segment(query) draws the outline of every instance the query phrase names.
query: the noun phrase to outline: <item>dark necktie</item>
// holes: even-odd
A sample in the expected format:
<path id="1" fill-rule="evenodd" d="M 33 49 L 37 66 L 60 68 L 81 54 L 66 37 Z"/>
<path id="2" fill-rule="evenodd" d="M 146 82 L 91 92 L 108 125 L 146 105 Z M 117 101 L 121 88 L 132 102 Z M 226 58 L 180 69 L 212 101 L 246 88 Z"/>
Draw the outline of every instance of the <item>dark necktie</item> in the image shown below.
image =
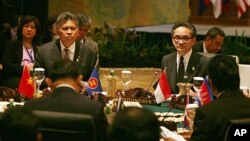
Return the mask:
<path id="1" fill-rule="evenodd" d="M 185 73 L 184 62 L 183 63 L 184 57 L 182 56 L 181 55 L 178 69 L 177 79 L 177 83 L 182 82 L 183 82 L 184 74 Z"/>
<path id="2" fill-rule="evenodd" d="M 69 53 L 69 49 L 67 48 L 65 48 L 64 51 L 65 52 L 64 57 L 65 60 L 70 60 Z"/>

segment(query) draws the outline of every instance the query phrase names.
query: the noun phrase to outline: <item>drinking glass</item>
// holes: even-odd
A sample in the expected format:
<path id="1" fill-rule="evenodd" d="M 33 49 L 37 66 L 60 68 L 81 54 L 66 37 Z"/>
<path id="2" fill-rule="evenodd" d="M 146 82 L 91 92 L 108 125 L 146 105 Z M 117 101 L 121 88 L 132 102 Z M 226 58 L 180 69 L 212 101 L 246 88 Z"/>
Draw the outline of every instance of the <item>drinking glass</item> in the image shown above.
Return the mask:
<path id="1" fill-rule="evenodd" d="M 132 72 L 127 70 L 122 70 L 122 73 L 121 80 L 124 86 L 125 90 L 129 89 L 128 88 L 128 84 L 132 81 Z"/>
<path id="2" fill-rule="evenodd" d="M 33 73 L 33 77 L 36 82 L 36 94 L 41 93 L 43 92 L 40 90 L 40 88 L 41 84 L 45 77 L 45 69 L 43 68 L 35 68 Z"/>
<path id="3" fill-rule="evenodd" d="M 189 125 L 188 124 L 191 134 L 193 131 L 194 121 L 195 113 L 196 115 L 196 110 L 198 107 L 198 105 L 196 104 L 187 104 L 185 110 L 185 115 L 188 121 Z"/>
<path id="4" fill-rule="evenodd" d="M 203 83 L 204 79 L 203 77 L 193 77 L 193 87 L 194 89 L 198 94 L 199 95 L 202 83 Z"/>

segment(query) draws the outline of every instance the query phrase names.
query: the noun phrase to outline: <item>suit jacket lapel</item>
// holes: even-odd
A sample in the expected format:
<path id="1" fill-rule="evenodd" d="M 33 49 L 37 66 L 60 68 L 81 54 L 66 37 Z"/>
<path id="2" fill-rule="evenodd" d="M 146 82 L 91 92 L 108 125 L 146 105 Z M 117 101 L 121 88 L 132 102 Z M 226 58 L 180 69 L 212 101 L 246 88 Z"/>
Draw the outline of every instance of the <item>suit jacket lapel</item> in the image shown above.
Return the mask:
<path id="1" fill-rule="evenodd" d="M 61 61 L 62 60 L 62 56 L 60 43 L 60 39 L 57 39 L 55 42 L 55 43 L 51 49 L 52 57 L 53 57 L 53 61 Z"/>
<path id="2" fill-rule="evenodd" d="M 174 94 L 176 90 L 176 83 L 177 67 L 176 56 L 177 54 L 176 53 L 171 56 L 170 57 L 168 62 L 167 62 L 166 66 L 168 66 L 166 71 L 166 75 L 168 76 L 166 76 L 171 88 L 173 91 Z"/>
<path id="3" fill-rule="evenodd" d="M 186 74 L 188 77 L 187 81 L 190 82 L 192 82 L 193 77 L 194 77 L 198 70 L 200 65 L 199 60 L 200 60 L 200 56 L 196 54 L 193 50 L 190 58 L 189 63 L 187 67 Z"/>
<path id="4" fill-rule="evenodd" d="M 74 59 L 73 60 L 74 62 L 78 62 L 79 57 L 80 47 L 82 44 L 78 41 L 76 41 L 75 46 L 76 44 L 75 48 Z"/>

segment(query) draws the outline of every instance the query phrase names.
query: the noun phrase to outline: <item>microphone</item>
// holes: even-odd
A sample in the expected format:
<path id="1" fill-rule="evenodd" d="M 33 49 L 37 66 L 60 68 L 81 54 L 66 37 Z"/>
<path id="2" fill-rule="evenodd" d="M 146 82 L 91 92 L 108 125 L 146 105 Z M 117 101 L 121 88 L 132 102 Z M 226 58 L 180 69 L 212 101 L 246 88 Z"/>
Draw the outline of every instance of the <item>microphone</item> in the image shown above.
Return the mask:
<path id="1" fill-rule="evenodd" d="M 177 102 L 176 104 L 177 99 L 176 95 L 173 95 L 171 98 L 170 102 L 169 103 L 169 107 L 168 105 L 169 109 L 168 112 L 170 112 L 174 107 L 175 109 Z"/>
<path id="2" fill-rule="evenodd" d="M 153 83 L 155 79 L 159 72 L 160 71 L 156 71 L 154 74 L 154 76 L 147 90 L 148 92 Z"/>

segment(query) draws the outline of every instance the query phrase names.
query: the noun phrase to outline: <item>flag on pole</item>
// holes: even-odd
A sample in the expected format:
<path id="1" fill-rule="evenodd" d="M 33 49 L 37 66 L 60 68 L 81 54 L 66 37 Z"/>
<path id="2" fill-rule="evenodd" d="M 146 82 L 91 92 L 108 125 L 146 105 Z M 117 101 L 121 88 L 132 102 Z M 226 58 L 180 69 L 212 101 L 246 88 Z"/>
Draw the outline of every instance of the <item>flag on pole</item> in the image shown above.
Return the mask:
<path id="1" fill-rule="evenodd" d="M 164 101 L 168 98 L 172 96 L 170 86 L 169 88 L 169 84 L 166 77 L 165 71 L 163 71 L 161 75 L 157 86 L 155 91 L 154 92 L 154 93 L 156 100 L 157 103 L 160 103 Z"/>
<path id="2" fill-rule="evenodd" d="M 224 1 L 220 0 L 210 0 L 213 6 L 213 13 L 215 18 L 219 18 L 219 17 L 222 13 L 222 5 L 223 7 L 222 2 Z"/>
<path id="3" fill-rule="evenodd" d="M 99 77 L 98 73 L 96 68 L 94 68 L 92 73 L 91 76 L 88 81 L 88 85 L 86 90 L 87 90 L 88 95 L 91 95 L 93 91 L 94 92 L 101 92 L 103 91 L 102 88 Z"/>
<path id="4" fill-rule="evenodd" d="M 187 128 L 189 125 L 190 124 L 188 120 L 187 119 L 187 115 L 186 110 L 184 114 L 183 128 Z"/>
<path id="5" fill-rule="evenodd" d="M 209 0 L 199 0 L 199 15 L 202 15 L 206 8 L 206 7 L 210 5 L 211 1 Z"/>
<path id="6" fill-rule="evenodd" d="M 248 7 L 249 9 L 250 4 L 250 0 L 236 0 L 238 14 L 238 18 L 242 18 L 241 17 L 246 11 Z"/>
<path id="7" fill-rule="evenodd" d="M 200 93 L 200 95 L 198 96 L 200 104 L 201 104 L 201 106 L 209 103 L 213 101 L 214 100 L 213 97 L 212 91 L 209 84 L 208 79 L 208 77 L 206 77 L 201 86 Z"/>
<path id="8" fill-rule="evenodd" d="M 18 91 L 21 94 L 26 97 L 30 99 L 33 98 L 33 95 L 35 91 L 33 80 L 27 67 L 28 66 L 25 66 L 21 79 L 19 84 Z"/>
<path id="9" fill-rule="evenodd" d="M 227 7 L 229 7 L 228 0 L 199 0 L 199 15 L 202 15 L 208 6 L 210 6 L 211 3 L 213 7 L 213 13 L 215 18 L 219 18 L 220 15 L 224 12 L 228 11 L 229 8 Z M 246 0 L 242 0 L 244 1 Z"/>

